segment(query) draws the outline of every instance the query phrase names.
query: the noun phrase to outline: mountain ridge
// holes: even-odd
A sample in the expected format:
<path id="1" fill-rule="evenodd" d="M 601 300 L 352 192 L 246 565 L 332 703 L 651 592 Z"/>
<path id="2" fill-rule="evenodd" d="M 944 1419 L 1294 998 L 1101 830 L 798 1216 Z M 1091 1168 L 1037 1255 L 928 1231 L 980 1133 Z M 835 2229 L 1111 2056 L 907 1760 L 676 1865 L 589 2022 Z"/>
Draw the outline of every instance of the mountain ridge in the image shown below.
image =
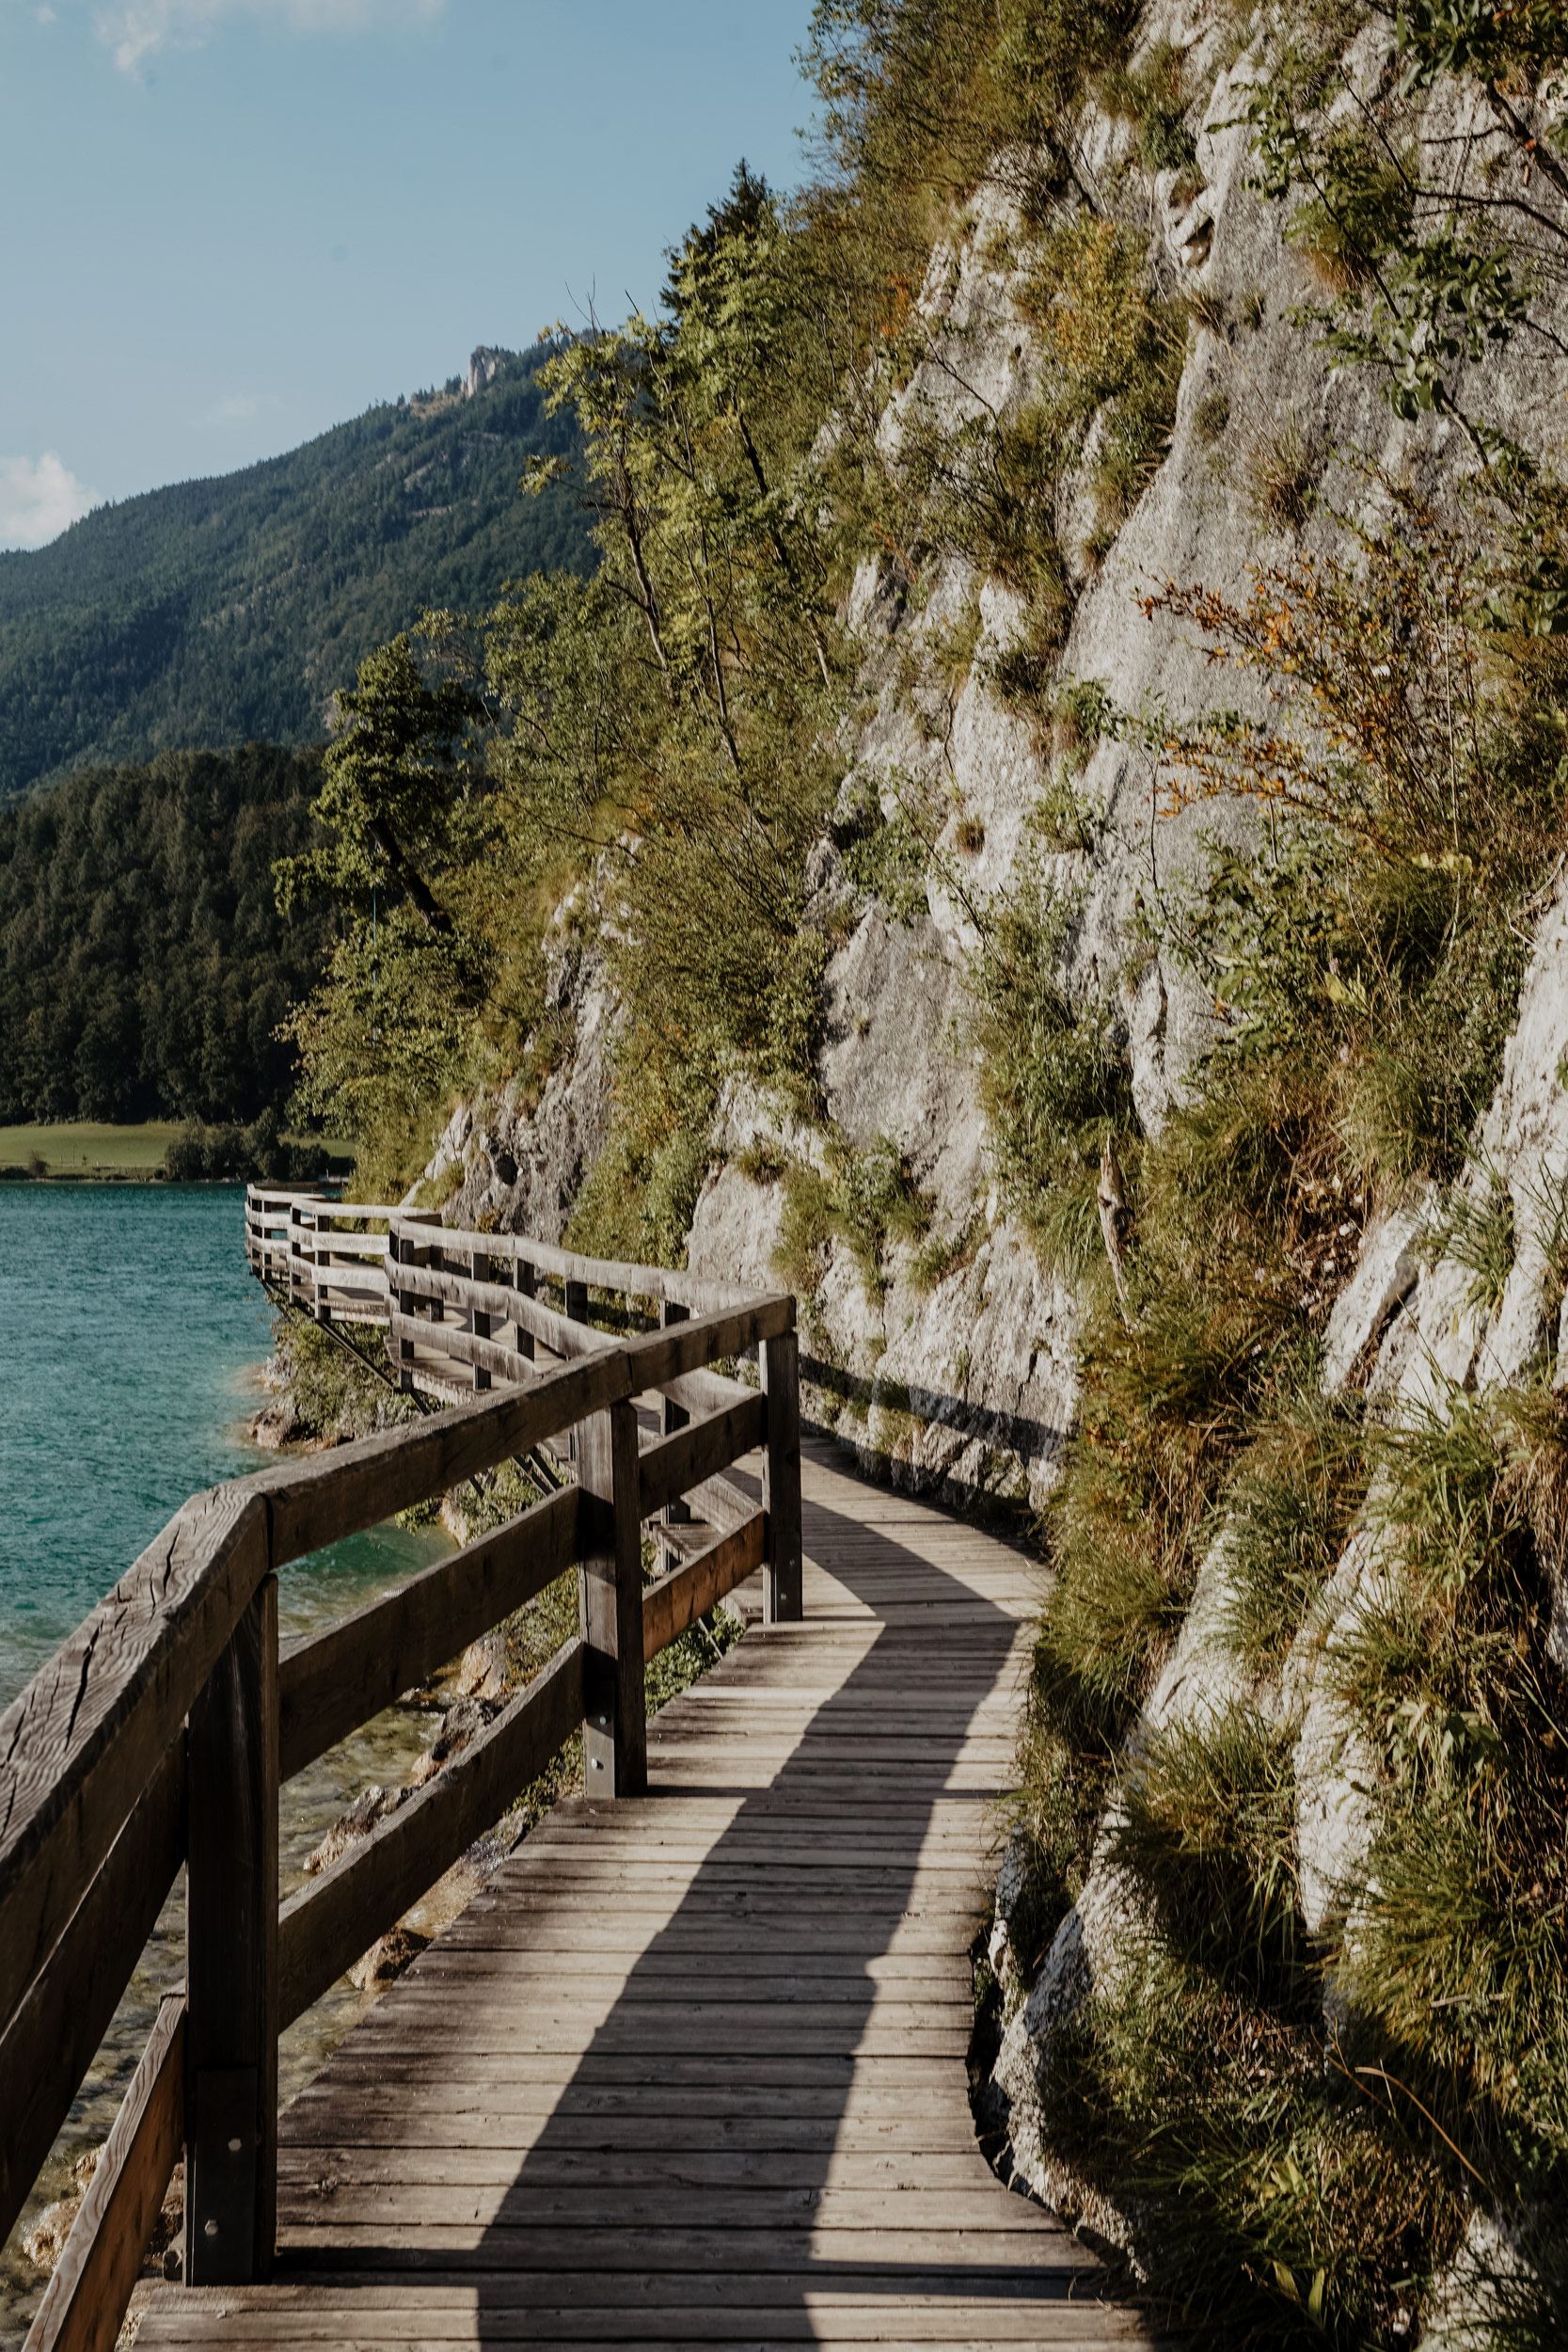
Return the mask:
<path id="1" fill-rule="evenodd" d="M 295 449 L 230 474 L 192 478 L 95 509 L 42 549 L 0 552 L 0 803 L 88 765 L 146 761 L 161 752 L 262 739 L 298 746 L 324 739 L 331 694 L 352 681 L 358 660 L 432 605 L 474 606 L 493 601 L 506 580 L 540 568 L 591 569 L 594 550 L 569 483 L 551 483 L 536 501 L 523 499 L 517 480 L 530 454 L 570 455 L 577 437 L 570 421 L 546 416 L 536 378 L 549 345 L 517 355 L 482 346 L 445 389 L 377 405 Z"/>

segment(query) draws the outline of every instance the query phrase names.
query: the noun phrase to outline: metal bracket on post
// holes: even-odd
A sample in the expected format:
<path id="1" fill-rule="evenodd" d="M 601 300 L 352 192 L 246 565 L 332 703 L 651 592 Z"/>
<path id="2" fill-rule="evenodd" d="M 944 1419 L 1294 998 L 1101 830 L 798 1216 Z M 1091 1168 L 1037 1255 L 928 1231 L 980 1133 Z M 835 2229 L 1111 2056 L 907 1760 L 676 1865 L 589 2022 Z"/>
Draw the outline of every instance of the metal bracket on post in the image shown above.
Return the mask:
<path id="1" fill-rule="evenodd" d="M 626 1398 L 581 1423 L 578 1466 L 585 1527 L 579 1579 L 579 1626 L 585 1651 L 584 1791 L 588 1798 L 640 1796 L 646 1792 L 647 1772 L 638 1428 L 634 1403 Z"/>
<path id="2" fill-rule="evenodd" d="M 269 1573 L 260 1587 L 190 1712 L 187 1734 L 188 1785 L 185 2283 L 192 2285 L 252 2284 L 271 2276 L 276 2240 L 277 2070 L 278 1689 L 277 1579 Z"/>
<path id="3" fill-rule="evenodd" d="M 767 1397 L 767 1429 L 763 1476 L 764 1507 L 768 1515 L 765 1564 L 764 1625 L 800 1621 L 803 1612 L 803 1580 L 798 1338 L 794 1328 L 763 1343 L 759 1351 L 762 1385 Z"/>

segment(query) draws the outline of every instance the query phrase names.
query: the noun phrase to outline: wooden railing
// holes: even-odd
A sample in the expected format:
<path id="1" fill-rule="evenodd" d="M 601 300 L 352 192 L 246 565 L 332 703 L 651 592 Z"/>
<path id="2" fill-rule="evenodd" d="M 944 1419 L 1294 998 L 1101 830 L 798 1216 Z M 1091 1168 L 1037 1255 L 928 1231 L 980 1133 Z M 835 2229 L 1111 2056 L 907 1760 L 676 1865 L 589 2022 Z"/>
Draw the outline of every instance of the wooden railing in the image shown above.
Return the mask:
<path id="1" fill-rule="evenodd" d="M 246 1188 L 245 1249 L 252 1271 L 275 1291 L 318 1320 L 385 1324 L 388 1320 L 386 1266 L 388 1217 L 397 1215 L 405 1222 L 439 1224 L 438 1216 L 402 1212 L 378 1204 L 342 1203 L 313 1192 L 274 1190 L 254 1184 Z"/>
<path id="2" fill-rule="evenodd" d="M 436 1334 L 440 1360 L 499 1389 L 407 1426 L 196 1495 L 0 1720 L 0 2234 L 10 2229 L 60 2128 L 182 1866 L 187 1869 L 185 1990 L 166 2001 L 27 2341 L 30 2349 L 112 2344 L 175 2160 L 185 2152 L 184 2280 L 198 2286 L 264 2279 L 275 2246 L 277 2037 L 438 1879 L 581 1725 L 588 1794 L 632 1795 L 646 1788 L 644 1662 L 760 1565 L 767 1620 L 799 1618 L 801 1595 L 799 1405 L 794 1299 L 730 1293 L 658 1269 L 602 1263 L 510 1237 L 451 1233 L 402 1212 L 321 1204 L 341 1219 L 380 1218 L 389 1346 L 410 1383 Z M 580 1630 L 468 1746 L 280 1911 L 277 1897 L 278 1786 L 576 1565 Z M 322 1633 L 277 1650 L 277 1569 L 544 1444 L 575 1437 L 577 1480 Z M 709 1523 L 686 1558 L 643 1589 L 641 1528 L 692 1496 Z M 586 1325 L 588 1290 L 660 1302 L 664 1327 L 626 1335 Z M 247 1200 L 247 1246 L 259 1271 L 278 1275 L 277 1194 Z M 764 1450 L 760 1509 L 717 1474 L 759 1445 Z M 762 1378 L 756 1391 L 712 1369 L 754 1348 Z M 564 1283 L 569 1314 L 554 1312 L 527 1275 Z M 662 1400 L 662 1428 L 642 1441 L 638 1399 Z"/>

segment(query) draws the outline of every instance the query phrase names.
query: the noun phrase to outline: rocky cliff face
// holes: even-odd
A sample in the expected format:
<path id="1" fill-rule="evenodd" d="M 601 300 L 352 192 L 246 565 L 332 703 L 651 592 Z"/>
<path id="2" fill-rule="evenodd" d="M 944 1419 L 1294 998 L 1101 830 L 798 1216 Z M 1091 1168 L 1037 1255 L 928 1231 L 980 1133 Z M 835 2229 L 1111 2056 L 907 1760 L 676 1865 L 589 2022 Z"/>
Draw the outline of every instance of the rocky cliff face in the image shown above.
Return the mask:
<path id="1" fill-rule="evenodd" d="M 864 649 L 858 723 L 847 729 L 842 811 L 869 792 L 892 814 L 899 795 L 921 794 L 940 810 L 939 851 L 914 920 L 898 922 L 878 897 L 849 890 L 831 839 L 812 861 L 813 914 L 826 930 L 851 927 L 828 961 L 817 1075 L 826 1121 L 849 1150 L 894 1146 L 953 1262 L 935 1281 L 911 1241 L 889 1247 L 884 1296 L 874 1297 L 844 1241 L 826 1244 L 802 1316 L 810 1355 L 828 1378 L 818 1406 L 870 1469 L 960 1504 L 990 1497 L 1039 1508 L 1074 1409 L 1072 1300 L 1005 1210 L 989 1159 L 964 982 L 975 946 L 974 912 L 1006 898 L 1028 861 L 1081 899 L 1066 959 L 1072 993 L 1103 1000 L 1129 1058 L 1137 1116 L 1152 1134 L 1214 1034 L 1213 1010 L 1175 944 L 1135 933 L 1133 916 L 1190 864 L 1200 831 L 1240 836 L 1236 812 L 1164 813 L 1151 752 L 1123 736 L 1066 752 L 996 689 L 996 665 L 1029 626 L 1020 596 L 967 562 L 950 558 L 915 597 L 892 563 L 862 567 L 847 615 Z M 1256 65 L 1223 11 L 1176 3 L 1148 11 L 1139 55 L 1180 54 L 1189 87 L 1209 89 L 1192 172 L 1143 170 L 1132 125 L 1090 106 L 1081 125 L 1077 172 L 1100 207 L 1147 228 L 1156 283 L 1196 303 L 1164 462 L 1108 545 L 1095 484 L 1102 421 L 1091 421 L 1057 495 L 1056 527 L 1071 587 L 1071 618 L 1056 665 L 1061 677 L 1101 682 L 1124 710 L 1188 714 L 1211 699 L 1202 648 L 1140 603 L 1170 579 L 1241 593 L 1249 565 L 1338 544 L 1336 525 L 1301 519 L 1310 488 L 1351 512 L 1368 502 L 1367 484 L 1327 453 L 1350 449 L 1439 491 L 1455 429 L 1442 418 L 1398 423 L 1362 373 L 1330 374 L 1312 333 L 1287 315 L 1323 289 L 1282 236 L 1282 210 L 1247 192 L 1247 130 L 1237 119 Z M 458 1109 L 426 1173 L 451 1195 L 449 1216 L 559 1235 L 607 1129 L 611 1006 L 594 956 L 562 947 L 550 958 L 550 1003 L 576 1013 L 575 1052 L 531 1110 L 512 1092 Z M 1036 389 L 1043 357 L 1021 296 L 1019 214 L 1006 168 L 970 203 L 961 236 L 933 254 L 921 303 L 933 332 L 929 354 L 887 412 L 882 437 L 892 459 L 911 424 L 958 436 L 975 417 L 1016 415 Z M 810 1165 L 822 1138 L 751 1090 L 735 1089 L 723 1100 L 688 1245 L 695 1270 L 764 1283 L 774 1281 L 787 1185 L 766 1144 Z M 1543 440 L 1561 370 L 1511 352 L 1498 421 L 1528 442 Z M 978 625 L 972 658 L 956 694 L 943 669 L 953 632 Z M 1080 846 L 1062 849 L 1039 818 L 1070 797 Z M 1283 442 L 1295 475 L 1292 499 L 1270 491 Z M 1370 77 L 1384 53 L 1369 46 L 1357 69 Z"/>
<path id="2" fill-rule="evenodd" d="M 1431 1191 L 1418 1192 L 1366 1231 L 1328 1320 L 1323 1366 L 1324 1391 L 1340 1391 L 1357 1371 L 1379 1413 L 1417 1427 L 1449 1411 L 1454 1393 L 1491 1391 L 1552 1370 L 1555 1387 L 1568 1385 L 1561 1252 L 1568 1187 L 1568 1097 L 1561 1070 L 1568 1044 L 1568 882 L 1555 880 L 1542 914 L 1503 1074 L 1478 1141 L 1475 1170 L 1442 1219 Z M 1255 1707 L 1293 1740 L 1294 1836 L 1304 1923 L 1315 1934 L 1366 1888 L 1378 1769 L 1354 1719 L 1333 1694 L 1332 1664 L 1387 1591 L 1390 1570 L 1376 1509 L 1369 1509 L 1275 1676 L 1260 1676 L 1238 1647 L 1227 1527 L 1212 1546 L 1180 1634 L 1127 1741 L 1131 1752 L 1176 1725 L 1212 1724 L 1239 1704 Z M 1023 1979 L 1010 1932 L 1027 1884 L 1023 1840 L 1011 1849 L 1001 1872 L 990 1961 L 1015 2003 L 987 2102 L 990 2122 L 1008 2132 L 1012 2165 L 1022 2182 L 1144 2261 L 1138 2218 L 1088 2191 L 1053 2155 L 1041 2116 L 1053 2069 L 1081 2008 L 1117 1978 L 1146 1929 L 1136 1885 L 1110 1857 L 1104 1830 L 1085 1889 L 1058 1929 L 1032 1987 Z M 1514 1235 L 1513 1265 L 1495 1305 L 1481 1300 L 1464 1206 L 1481 1183 L 1507 1198 Z M 1560 1559 L 1552 1563 L 1550 1656 L 1568 1667 L 1568 1584 Z M 1326 2024 L 1337 2022 L 1331 1985 Z"/>
<path id="3" fill-rule="evenodd" d="M 960 1506 L 1047 1504 L 1079 1394 L 1075 1300 L 1004 1197 L 988 1135 L 971 989 L 981 916 L 1037 876 L 1075 898 L 1063 969 L 1075 1002 L 1099 1005 L 1129 1068 L 1137 1120 L 1155 1136 L 1216 1037 L 1216 1012 L 1164 915 L 1170 883 L 1205 856 L 1205 834 L 1244 845 L 1250 820 L 1233 804 L 1172 816 L 1157 786 L 1158 726 L 1076 737 L 1008 699 L 997 680 L 1033 625 L 1020 596 L 972 562 L 950 556 L 915 589 L 893 561 L 862 566 L 848 604 L 863 660 L 835 831 L 812 856 L 808 914 L 828 939 L 815 1121 L 737 1080 L 723 1092 L 688 1245 L 693 1269 L 768 1285 L 790 1252 L 790 1168 L 827 1170 L 832 1152 L 891 1152 L 924 1208 L 924 1237 L 887 1240 L 877 1280 L 844 1237 L 815 1238 L 800 1311 L 816 1410 L 878 1475 Z M 1281 211 L 1249 191 L 1243 103 L 1257 64 L 1218 12 L 1177 5 L 1148 11 L 1142 46 L 1182 55 L 1189 87 L 1207 88 L 1193 172 L 1143 170 L 1129 124 L 1091 107 L 1079 128 L 1078 179 L 1108 213 L 1146 228 L 1156 283 L 1194 304 L 1166 453 L 1130 513 L 1110 530 L 1099 488 L 1104 418 L 1088 421 L 1055 501 L 1070 608 L 1054 674 L 1100 683 L 1123 712 L 1181 717 L 1213 699 L 1202 647 L 1143 603 L 1172 580 L 1243 596 L 1249 570 L 1306 550 L 1344 560 L 1333 512 L 1374 515 L 1382 493 L 1351 452 L 1442 504 L 1462 451 L 1442 416 L 1396 421 L 1363 373 L 1334 373 L 1291 310 L 1322 290 L 1282 234 Z M 1340 1285 L 1323 1341 L 1324 1391 L 1355 1386 L 1391 1423 L 1448 1413 L 1453 1396 L 1541 1377 L 1566 1329 L 1568 883 L 1546 877 L 1534 912 L 1528 969 L 1506 1065 L 1456 1200 L 1418 1186 L 1362 1228 L 1349 1216 L 1326 1279 Z M 1355 1904 L 1366 1883 L 1374 1768 L 1325 1671 L 1387 1584 L 1384 1537 L 1368 1513 L 1275 1672 L 1264 1674 L 1237 1647 L 1228 1526 L 1221 1526 L 1127 1745 L 1244 1707 L 1290 1742 L 1301 1914 L 1309 1935 Z M 1008 2014 L 988 2102 L 1019 2179 L 1141 2260 L 1139 2215 L 1089 2189 L 1052 2150 L 1046 2094 L 1075 2019 L 1145 1936 L 1142 1893 L 1112 1858 L 1107 1817 L 1087 1878 L 1033 1979 L 1012 1924 L 1029 1894 L 1026 1840 L 1004 1858 L 991 1954 Z M 427 1173 L 451 1191 L 451 1216 L 558 1234 L 608 1123 L 614 1009 L 592 956 L 562 953 L 551 965 L 553 1002 L 576 1015 L 576 1053 L 527 1117 L 505 1097 L 460 1110 Z M 887 412 L 884 444 L 895 464 L 906 436 L 1022 412 L 1045 363 L 1014 252 L 1024 239 L 1005 167 L 932 260 L 921 301 L 933 333 L 928 356 Z M 937 849 L 913 914 L 854 883 L 842 843 L 868 800 L 891 818 L 912 798 L 936 814 Z M 1560 425 L 1568 368 L 1540 341 L 1489 373 L 1486 406 L 1504 430 L 1544 454 Z M 1482 1190 L 1507 1206 L 1513 1260 L 1496 1297 L 1479 1288 L 1464 1219 Z M 1474 2319 L 1461 2284 L 1429 2305 L 1428 2341 Z M 1462 141 L 1484 129 L 1468 100 L 1438 92 L 1438 127 Z M 1568 1667 L 1568 1587 L 1558 1565 L 1550 1653 Z M 1349 61 L 1369 87 L 1387 47 L 1374 26 Z"/>

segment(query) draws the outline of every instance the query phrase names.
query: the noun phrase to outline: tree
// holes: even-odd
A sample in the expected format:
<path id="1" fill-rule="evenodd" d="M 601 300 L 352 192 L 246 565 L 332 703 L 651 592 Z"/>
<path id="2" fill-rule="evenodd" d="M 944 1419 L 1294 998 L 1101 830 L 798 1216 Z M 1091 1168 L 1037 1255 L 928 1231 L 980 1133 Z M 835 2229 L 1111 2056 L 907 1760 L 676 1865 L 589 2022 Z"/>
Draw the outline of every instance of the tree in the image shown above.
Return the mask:
<path id="1" fill-rule="evenodd" d="M 327 845 L 277 864 L 278 906 L 286 914 L 299 898 L 325 894 L 347 907 L 367 907 L 374 892 L 385 906 L 406 902 L 431 931 L 450 931 L 453 918 L 436 898 L 435 886 L 448 870 L 474 856 L 483 825 L 474 788 L 483 774 L 470 755 L 470 733 L 487 716 L 482 699 L 466 684 L 448 676 L 428 684 L 405 631 L 360 662 L 356 688 L 338 696 L 341 732 L 325 755 L 325 779 L 312 814 L 333 837 Z"/>

